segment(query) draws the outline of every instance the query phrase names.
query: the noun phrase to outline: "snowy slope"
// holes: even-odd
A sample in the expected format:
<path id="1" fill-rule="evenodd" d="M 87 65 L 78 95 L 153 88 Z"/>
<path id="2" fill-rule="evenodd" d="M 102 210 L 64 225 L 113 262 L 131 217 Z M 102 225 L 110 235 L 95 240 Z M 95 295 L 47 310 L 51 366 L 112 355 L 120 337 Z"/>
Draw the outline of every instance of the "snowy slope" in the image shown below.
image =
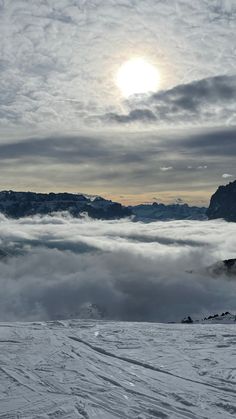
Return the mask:
<path id="1" fill-rule="evenodd" d="M 128 323 L 71 320 L 66 321 L 23 323 L 0 323 L 0 418 L 8 419 L 17 418 L 81 418 L 86 419 L 143 418 L 189 418 L 193 419 L 208 418 L 233 418 L 236 413 L 236 332 L 235 325 L 191 325 L 140 323 Z"/>

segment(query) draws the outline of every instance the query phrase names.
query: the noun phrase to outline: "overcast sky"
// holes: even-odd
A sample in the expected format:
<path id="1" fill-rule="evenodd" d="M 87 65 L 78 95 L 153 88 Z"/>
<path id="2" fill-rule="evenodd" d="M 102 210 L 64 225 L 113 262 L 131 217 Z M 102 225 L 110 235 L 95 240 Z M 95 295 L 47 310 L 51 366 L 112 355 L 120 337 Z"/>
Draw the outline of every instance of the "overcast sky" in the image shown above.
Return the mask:
<path id="1" fill-rule="evenodd" d="M 36 0 L 0 0 L 0 163 L 1 189 L 84 192 L 106 196 L 124 202 L 145 202 L 154 200 L 172 202 L 178 198 L 200 205 L 207 204 L 210 196 L 217 186 L 235 179 L 236 129 L 236 0 L 201 0 L 193 2 L 186 0 Z M 123 97 L 115 82 L 117 71 L 128 60 L 140 57 L 153 65 L 160 72 L 160 84 L 158 90 L 144 95 Z"/>

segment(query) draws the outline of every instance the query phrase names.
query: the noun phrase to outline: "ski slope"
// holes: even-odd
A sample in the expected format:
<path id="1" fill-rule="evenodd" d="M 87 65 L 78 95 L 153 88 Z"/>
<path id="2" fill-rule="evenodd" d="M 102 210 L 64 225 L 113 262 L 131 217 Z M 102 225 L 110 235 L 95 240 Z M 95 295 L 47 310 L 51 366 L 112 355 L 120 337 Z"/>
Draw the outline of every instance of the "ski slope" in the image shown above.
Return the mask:
<path id="1" fill-rule="evenodd" d="M 236 330 L 235 325 L 215 324 L 196 324 L 192 325 L 112 322 L 85 320 L 70 320 L 66 321 L 23 323 L 0 323 L 0 419 L 25 418 L 59 419 L 64 418 L 98 419 L 127 418 L 145 419 L 150 418 L 188 418 L 192 419 L 209 418 L 233 418 L 236 414 Z"/>

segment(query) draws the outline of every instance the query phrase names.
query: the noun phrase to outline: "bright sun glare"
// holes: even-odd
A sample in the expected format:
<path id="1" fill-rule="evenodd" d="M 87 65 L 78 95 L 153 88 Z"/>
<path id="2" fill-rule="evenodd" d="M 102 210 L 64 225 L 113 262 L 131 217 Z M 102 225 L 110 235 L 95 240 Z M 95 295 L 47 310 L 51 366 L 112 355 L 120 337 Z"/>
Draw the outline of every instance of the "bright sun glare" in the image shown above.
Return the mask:
<path id="1" fill-rule="evenodd" d="M 116 76 L 116 83 L 121 92 L 123 96 L 128 97 L 134 94 L 139 94 L 157 91 L 160 83 L 160 75 L 158 70 L 152 65 L 142 58 L 135 58 L 129 60 L 122 65 L 119 69 Z"/>

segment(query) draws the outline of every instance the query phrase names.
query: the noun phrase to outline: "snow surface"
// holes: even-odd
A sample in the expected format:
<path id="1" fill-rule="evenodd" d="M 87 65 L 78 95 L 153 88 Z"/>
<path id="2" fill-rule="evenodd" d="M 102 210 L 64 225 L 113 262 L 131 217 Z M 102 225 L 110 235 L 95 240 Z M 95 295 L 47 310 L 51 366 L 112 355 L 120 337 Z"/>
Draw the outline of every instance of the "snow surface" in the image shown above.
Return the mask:
<path id="1" fill-rule="evenodd" d="M 114 322 L 103 322 L 87 320 L 69 320 L 65 321 L 22 323 L 0 323 L 0 419 L 27 418 L 75 418 L 90 419 L 135 418 L 139 419 L 156 418 L 195 418 L 224 419 L 236 417 L 236 332 L 235 325 L 218 325 L 200 324 L 194 325 Z"/>

